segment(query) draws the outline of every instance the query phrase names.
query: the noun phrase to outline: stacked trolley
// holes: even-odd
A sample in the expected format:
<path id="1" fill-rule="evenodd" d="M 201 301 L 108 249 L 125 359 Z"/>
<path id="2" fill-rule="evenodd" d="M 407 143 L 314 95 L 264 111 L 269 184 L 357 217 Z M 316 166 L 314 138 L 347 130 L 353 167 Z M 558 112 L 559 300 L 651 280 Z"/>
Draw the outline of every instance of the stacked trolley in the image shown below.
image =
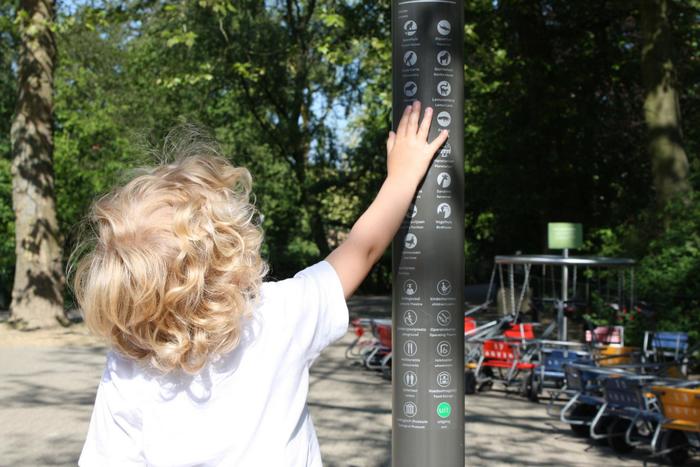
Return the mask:
<path id="1" fill-rule="evenodd" d="M 356 337 L 346 349 L 345 355 L 348 359 L 361 362 L 364 367 L 370 370 L 380 371 L 383 377 L 390 379 L 391 375 L 392 345 L 392 324 L 390 319 L 357 318 L 351 321 L 352 326 Z"/>
<path id="2" fill-rule="evenodd" d="M 646 447 L 653 457 L 662 457 L 675 465 L 685 462 L 691 453 L 698 450 L 698 421 L 700 417 L 700 399 L 696 400 L 700 383 L 687 381 L 679 368 L 687 367 L 692 350 L 667 349 L 671 353 L 657 354 L 651 359 L 647 351 L 633 354 L 601 356 L 591 361 L 567 364 L 565 368 L 569 399 L 560 412 L 561 421 L 570 425 L 573 432 L 578 435 L 605 442 L 618 453 L 627 453 L 638 447 Z M 612 359 L 623 363 L 608 364 Z"/>
<path id="3" fill-rule="evenodd" d="M 466 356 L 465 365 L 465 388 L 483 389 L 491 388 L 493 381 L 501 381 L 506 388 L 519 387 L 521 394 L 536 402 L 544 391 L 556 397 L 564 393 L 566 382 L 564 367 L 567 363 L 590 359 L 592 351 L 620 353 L 618 348 L 623 340 L 623 331 L 611 334 L 619 339 L 617 343 L 612 339 L 604 340 L 599 330 L 594 330 L 587 342 L 569 341 L 569 319 L 590 302 L 595 274 L 590 274 L 591 269 L 607 273 L 606 299 L 610 306 L 625 308 L 634 306 L 634 276 L 632 268 L 634 261 L 630 259 L 595 257 L 572 257 L 565 255 L 530 255 L 496 256 L 489 286 L 489 297 L 494 290 L 502 319 L 494 321 L 500 325 L 492 328 L 495 332 L 485 335 L 472 335 L 465 333 Z M 540 321 L 546 315 L 554 316 L 549 322 Z M 617 282 L 610 285 L 610 276 Z M 605 349 L 601 345 L 605 341 Z"/>

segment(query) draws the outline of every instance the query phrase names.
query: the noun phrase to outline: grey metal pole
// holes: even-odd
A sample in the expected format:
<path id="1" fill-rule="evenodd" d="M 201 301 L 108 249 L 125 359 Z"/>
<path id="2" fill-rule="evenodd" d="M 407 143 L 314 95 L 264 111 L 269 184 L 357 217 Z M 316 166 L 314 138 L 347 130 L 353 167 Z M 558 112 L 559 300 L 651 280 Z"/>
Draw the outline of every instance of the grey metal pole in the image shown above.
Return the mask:
<path id="1" fill-rule="evenodd" d="M 392 465 L 396 467 L 460 467 L 464 465 L 464 352 L 463 316 L 464 310 L 464 176 L 463 143 L 464 135 L 463 20 L 463 0 L 392 0 L 393 123 L 395 127 L 405 107 L 416 99 L 434 109 L 430 140 L 443 128 L 449 129 L 449 140 L 435 158 L 393 243 L 393 333 L 392 382 L 393 390 L 392 433 Z"/>
<path id="2" fill-rule="evenodd" d="M 569 278 L 567 265 L 563 265 L 562 272 L 562 302 L 561 309 L 560 322 L 558 326 L 558 339 L 561 341 L 566 341 L 568 332 L 567 327 L 567 319 L 565 313 L 565 311 L 568 299 L 568 278 Z M 567 259 L 569 255 L 568 249 L 563 249 L 563 257 Z"/>

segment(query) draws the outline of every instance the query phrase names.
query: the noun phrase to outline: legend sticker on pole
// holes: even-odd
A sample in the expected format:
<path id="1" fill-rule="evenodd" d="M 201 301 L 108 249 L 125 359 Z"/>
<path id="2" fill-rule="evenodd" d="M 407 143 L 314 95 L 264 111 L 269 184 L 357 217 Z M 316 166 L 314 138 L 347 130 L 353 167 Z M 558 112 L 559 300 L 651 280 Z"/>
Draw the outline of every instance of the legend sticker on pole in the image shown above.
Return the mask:
<path id="1" fill-rule="evenodd" d="M 464 336 L 463 332 L 464 242 L 464 177 L 463 144 L 464 130 L 463 33 L 463 0 L 392 0 L 393 123 L 397 125 L 406 106 L 417 99 L 426 107 L 434 107 L 430 141 L 443 129 L 449 129 L 449 139 L 437 154 L 393 243 L 392 249 L 393 267 L 392 386 L 393 390 L 392 433 L 392 466 L 397 467 L 455 467 L 464 465 Z"/>

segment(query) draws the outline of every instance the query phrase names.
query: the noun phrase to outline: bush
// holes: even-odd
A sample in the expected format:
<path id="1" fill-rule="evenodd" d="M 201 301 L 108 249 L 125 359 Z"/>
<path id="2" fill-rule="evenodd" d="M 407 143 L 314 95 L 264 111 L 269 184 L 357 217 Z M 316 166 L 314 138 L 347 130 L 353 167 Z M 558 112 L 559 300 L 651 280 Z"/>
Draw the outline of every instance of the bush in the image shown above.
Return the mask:
<path id="1" fill-rule="evenodd" d="M 638 296 L 652 305 L 655 311 L 657 330 L 688 331 L 693 342 L 700 340 L 700 282 L 697 278 L 700 274 L 700 197 L 693 195 L 687 203 L 676 202 L 669 205 L 664 216 L 668 220 L 668 225 L 658 237 L 649 243 L 646 255 L 640 260 L 638 270 Z"/>
<path id="2" fill-rule="evenodd" d="M 700 272 L 700 196 L 693 194 L 686 200 L 671 202 L 660 216 L 653 216 L 647 211 L 632 222 L 609 229 L 600 230 L 591 235 L 595 247 L 591 247 L 596 254 L 608 256 L 627 256 L 639 259 L 635 271 L 635 285 L 637 301 L 647 303 L 651 308 L 652 314 L 639 314 L 636 322 L 629 322 L 629 316 L 622 316 L 623 323 L 631 327 L 633 339 L 629 343 L 639 345 L 644 330 L 682 331 L 688 332 L 692 343 L 700 341 L 700 283 L 697 279 Z M 610 318 L 602 315 L 592 317 L 601 320 Z"/>

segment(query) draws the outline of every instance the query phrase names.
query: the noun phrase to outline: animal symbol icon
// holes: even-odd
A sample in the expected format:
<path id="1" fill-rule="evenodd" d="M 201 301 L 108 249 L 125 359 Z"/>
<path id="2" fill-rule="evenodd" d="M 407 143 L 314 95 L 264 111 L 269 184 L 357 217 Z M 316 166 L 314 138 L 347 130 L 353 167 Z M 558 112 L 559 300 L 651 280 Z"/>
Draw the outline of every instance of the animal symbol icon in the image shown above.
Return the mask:
<path id="1" fill-rule="evenodd" d="M 404 64 L 408 67 L 412 67 L 417 64 L 418 57 L 417 55 L 414 51 L 410 50 L 405 53 L 403 58 Z"/>
<path id="2" fill-rule="evenodd" d="M 445 36 L 449 35 L 451 31 L 451 24 L 446 20 L 442 20 L 438 22 L 437 26 L 437 30 L 440 35 Z"/>
<path id="3" fill-rule="evenodd" d="M 412 249 L 416 247 L 418 239 L 417 239 L 416 235 L 412 233 L 408 233 L 405 237 L 404 242 L 404 246 L 408 249 Z"/>
<path id="4" fill-rule="evenodd" d="M 414 96 L 417 92 L 418 88 L 416 83 L 412 81 L 408 81 L 404 86 L 404 92 L 405 96 L 410 97 Z"/>
<path id="5" fill-rule="evenodd" d="M 449 82 L 445 81 L 441 81 L 437 86 L 437 90 L 440 95 L 444 97 L 448 96 L 451 92 L 451 86 Z"/>
<path id="6" fill-rule="evenodd" d="M 451 179 L 450 175 L 446 172 L 441 172 L 437 177 L 437 182 L 439 187 L 444 189 L 448 188 L 451 184 Z"/>
<path id="7" fill-rule="evenodd" d="M 437 61 L 439 65 L 444 66 L 448 66 L 451 62 L 451 56 L 450 52 L 446 50 L 443 50 L 437 53 Z"/>
<path id="8" fill-rule="evenodd" d="M 404 33 L 408 36 L 412 36 L 416 34 L 417 30 L 417 23 L 413 20 L 409 20 L 404 23 Z"/>
<path id="9" fill-rule="evenodd" d="M 450 125 L 451 121 L 451 115 L 446 111 L 441 111 L 437 116 L 437 120 L 438 124 L 442 127 L 446 127 Z"/>
<path id="10" fill-rule="evenodd" d="M 447 203 L 441 203 L 437 208 L 437 214 L 443 218 L 441 219 L 448 219 L 451 215 L 451 208 L 449 204 Z"/>

